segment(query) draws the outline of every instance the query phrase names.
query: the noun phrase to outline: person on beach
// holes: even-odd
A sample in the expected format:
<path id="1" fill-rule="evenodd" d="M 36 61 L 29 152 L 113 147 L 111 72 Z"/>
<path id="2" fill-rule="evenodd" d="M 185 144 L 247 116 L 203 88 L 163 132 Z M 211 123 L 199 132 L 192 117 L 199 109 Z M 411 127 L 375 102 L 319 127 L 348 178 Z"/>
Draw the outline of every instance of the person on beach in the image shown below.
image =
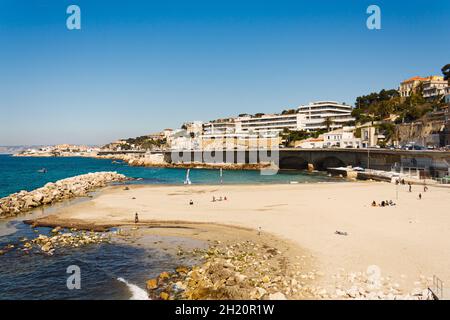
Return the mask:
<path id="1" fill-rule="evenodd" d="M 385 207 L 385 202 L 384 199 L 381 203 L 381 207 Z"/>
<path id="2" fill-rule="evenodd" d="M 192 199 L 191 199 L 189 203 L 189 205 L 193 205 L 194 203 Z"/>
<path id="3" fill-rule="evenodd" d="M 213 196 L 212 201 L 212 202 L 216 202 L 216 200 L 215 196 Z"/>
<path id="4" fill-rule="evenodd" d="M 135 223 L 138 223 L 139 221 L 138 213 L 136 211 L 135 216 Z"/>
<path id="5" fill-rule="evenodd" d="M 428 188 L 425 184 L 424 188 L 424 192 L 427 192 Z"/>
<path id="6" fill-rule="evenodd" d="M 372 202 L 371 206 L 374 207 L 378 206 L 377 205 L 375 200 L 373 201 Z"/>
<path id="7" fill-rule="evenodd" d="M 395 206 L 396 205 L 391 199 L 389 202 L 390 207 L 391 206 Z"/>
<path id="8" fill-rule="evenodd" d="M 226 195 L 225 197 L 224 195 L 224 201 L 228 200 L 227 199 Z"/>
<path id="9" fill-rule="evenodd" d="M 422 198 L 422 194 L 420 192 L 419 194 L 419 200 L 423 199 Z"/>
<path id="10" fill-rule="evenodd" d="M 410 182 L 408 182 L 409 190 L 409 192 L 412 192 L 412 186 Z"/>

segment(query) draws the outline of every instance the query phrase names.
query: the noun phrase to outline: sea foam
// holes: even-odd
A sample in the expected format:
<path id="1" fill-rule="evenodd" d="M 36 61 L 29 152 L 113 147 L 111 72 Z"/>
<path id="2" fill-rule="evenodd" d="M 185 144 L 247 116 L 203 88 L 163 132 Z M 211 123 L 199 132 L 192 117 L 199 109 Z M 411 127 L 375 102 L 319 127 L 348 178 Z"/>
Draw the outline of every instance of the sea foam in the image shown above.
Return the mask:
<path id="1" fill-rule="evenodd" d="M 132 295 L 130 299 L 131 300 L 150 300 L 146 291 L 147 290 L 145 290 L 141 288 L 136 285 L 130 283 L 124 279 L 122 278 L 117 278 L 118 281 L 122 282 L 127 286 L 129 290 Z"/>

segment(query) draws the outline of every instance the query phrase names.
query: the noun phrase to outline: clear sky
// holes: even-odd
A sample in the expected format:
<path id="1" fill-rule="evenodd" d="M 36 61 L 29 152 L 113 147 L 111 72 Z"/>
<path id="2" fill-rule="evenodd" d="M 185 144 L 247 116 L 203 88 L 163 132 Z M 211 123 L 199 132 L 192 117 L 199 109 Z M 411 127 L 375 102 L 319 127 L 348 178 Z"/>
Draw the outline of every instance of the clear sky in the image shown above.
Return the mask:
<path id="1" fill-rule="evenodd" d="M 26 1 L 20 0 L 0 0 L 0 145 L 73 143 L 102 144 L 116 139 L 142 135 L 169 127 L 178 128 L 184 120 L 208 120 L 245 113 L 275 112 L 317 100 L 329 99 L 353 104 L 356 96 L 386 88 L 396 88 L 401 80 L 416 75 L 440 74 L 440 68 L 450 62 L 450 0 L 421 1 L 415 0 L 359 1 L 207 0 L 147 0 L 143 1 L 55 0 Z M 379 5 L 382 12 L 382 30 L 366 29 L 366 9 L 371 4 Z M 66 29 L 66 9 L 71 3 L 81 7 L 81 30 Z"/>

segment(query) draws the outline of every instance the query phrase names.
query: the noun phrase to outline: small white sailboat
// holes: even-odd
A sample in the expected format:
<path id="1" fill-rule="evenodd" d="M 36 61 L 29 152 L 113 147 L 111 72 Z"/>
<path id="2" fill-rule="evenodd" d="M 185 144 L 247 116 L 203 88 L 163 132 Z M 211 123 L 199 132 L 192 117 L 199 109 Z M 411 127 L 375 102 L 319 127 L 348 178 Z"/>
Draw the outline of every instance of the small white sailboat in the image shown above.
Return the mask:
<path id="1" fill-rule="evenodd" d="M 190 173 L 190 169 L 187 169 L 186 177 L 184 183 L 185 184 L 190 185 L 191 183 L 191 181 L 189 177 Z"/>

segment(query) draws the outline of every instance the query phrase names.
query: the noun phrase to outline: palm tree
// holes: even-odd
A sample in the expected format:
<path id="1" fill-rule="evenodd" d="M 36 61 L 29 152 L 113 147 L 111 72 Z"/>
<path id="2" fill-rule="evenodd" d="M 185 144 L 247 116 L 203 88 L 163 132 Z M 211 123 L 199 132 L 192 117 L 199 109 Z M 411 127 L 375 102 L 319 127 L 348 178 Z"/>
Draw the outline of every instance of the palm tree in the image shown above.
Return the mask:
<path id="1" fill-rule="evenodd" d="M 330 128 L 333 122 L 332 121 L 331 117 L 326 117 L 324 123 L 326 125 L 327 131 L 328 133 L 330 130 Z"/>

